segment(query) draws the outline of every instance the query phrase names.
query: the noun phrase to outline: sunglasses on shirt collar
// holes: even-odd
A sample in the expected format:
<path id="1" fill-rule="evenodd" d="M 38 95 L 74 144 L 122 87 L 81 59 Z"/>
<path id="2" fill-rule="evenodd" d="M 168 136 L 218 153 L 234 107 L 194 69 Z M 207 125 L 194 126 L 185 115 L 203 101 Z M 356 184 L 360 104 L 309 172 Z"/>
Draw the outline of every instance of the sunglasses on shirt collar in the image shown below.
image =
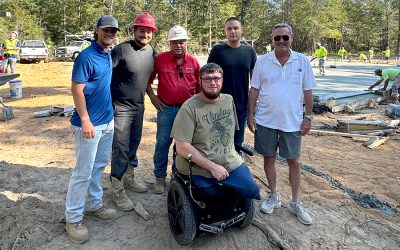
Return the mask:
<path id="1" fill-rule="evenodd" d="M 179 75 L 180 78 L 183 78 L 184 75 L 183 74 L 182 68 L 180 64 L 179 65 L 178 63 L 177 68 Z"/>

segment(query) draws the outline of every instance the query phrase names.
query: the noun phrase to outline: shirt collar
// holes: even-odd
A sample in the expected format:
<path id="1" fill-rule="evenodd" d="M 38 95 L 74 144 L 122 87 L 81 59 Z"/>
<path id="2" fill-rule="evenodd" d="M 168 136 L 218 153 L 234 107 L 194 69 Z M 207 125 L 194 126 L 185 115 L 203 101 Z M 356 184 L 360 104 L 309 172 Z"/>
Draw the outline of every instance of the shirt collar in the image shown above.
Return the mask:
<path id="1" fill-rule="evenodd" d="M 292 62 L 299 59 L 299 55 L 292 50 L 290 48 L 290 55 L 288 60 L 287 63 Z M 275 53 L 275 50 L 273 50 L 273 51 L 267 54 L 268 58 L 274 62 L 279 64 L 278 58 L 277 60 Z"/>
<path id="2" fill-rule="evenodd" d="M 93 41 L 92 44 L 93 47 L 94 45 L 94 49 L 100 53 L 107 54 L 111 51 L 110 50 L 109 48 L 107 52 L 104 51 L 104 47 L 103 49 L 96 41 Z"/>

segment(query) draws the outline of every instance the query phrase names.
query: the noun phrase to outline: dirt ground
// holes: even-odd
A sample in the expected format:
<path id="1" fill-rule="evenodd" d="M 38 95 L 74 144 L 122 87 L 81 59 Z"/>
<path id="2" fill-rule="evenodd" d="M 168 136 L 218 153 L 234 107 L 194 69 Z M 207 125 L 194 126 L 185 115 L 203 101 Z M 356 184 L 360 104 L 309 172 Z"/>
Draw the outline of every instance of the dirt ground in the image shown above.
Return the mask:
<path id="1" fill-rule="evenodd" d="M 86 216 L 84 220 L 90 232 L 90 240 L 81 246 L 70 242 L 63 224 L 59 222 L 64 213 L 64 203 L 69 177 L 74 166 L 74 145 L 70 130 L 69 118 L 54 116 L 34 119 L 32 112 L 47 109 L 52 105 L 72 105 L 72 98 L 69 90 L 72 62 L 53 62 L 46 64 L 17 64 L 23 83 L 23 99 L 9 99 L 9 85 L 0 86 L 0 94 L 6 103 L 14 107 L 17 118 L 0 124 L 0 249 L 199 249 L 278 249 L 277 241 L 289 248 L 300 249 L 400 249 L 400 174 L 398 156 L 400 149 L 400 141 L 394 137 L 375 149 L 368 149 L 363 144 L 344 137 L 312 134 L 304 137 L 301 162 L 314 171 L 302 171 L 301 198 L 315 222 L 311 227 L 303 225 L 283 206 L 267 216 L 259 211 L 261 200 L 257 202 L 256 225 L 263 225 L 276 233 L 275 238 L 253 225 L 243 230 L 232 228 L 219 235 L 206 235 L 198 237 L 187 247 L 181 247 L 175 241 L 169 229 L 167 215 L 166 192 L 162 195 L 153 194 L 152 190 L 144 194 L 138 194 L 127 191 L 128 196 L 135 202 L 140 201 L 153 217 L 147 221 L 134 212 L 119 212 L 119 218 L 110 222 L 104 222 Z M 153 182 L 152 161 L 155 142 L 156 125 L 152 120 L 157 114 L 147 99 L 142 143 L 139 149 L 140 165 L 137 176 L 149 184 Z M 336 119 L 353 119 L 359 117 L 391 121 L 384 113 L 384 106 L 377 109 L 363 109 L 351 115 L 326 113 L 316 116 L 312 126 L 336 125 Z M 265 180 L 262 157 L 257 155 L 246 160 L 262 190 L 263 199 L 268 196 L 268 188 L 260 179 Z M 287 165 L 277 162 L 278 186 L 283 196 L 283 205 L 291 198 Z M 110 199 L 109 167 L 107 167 L 103 180 L 105 203 L 114 207 Z M 246 143 L 253 145 L 253 135 L 246 131 Z M 362 202 L 368 206 L 379 206 L 382 210 L 359 206 Z"/>

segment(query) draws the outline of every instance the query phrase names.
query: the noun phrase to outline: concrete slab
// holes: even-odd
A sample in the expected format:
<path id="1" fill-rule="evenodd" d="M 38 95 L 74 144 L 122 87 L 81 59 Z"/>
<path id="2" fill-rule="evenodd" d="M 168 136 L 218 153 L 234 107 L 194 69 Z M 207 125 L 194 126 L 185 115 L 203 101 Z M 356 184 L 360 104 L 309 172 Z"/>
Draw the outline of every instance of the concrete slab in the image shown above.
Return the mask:
<path id="1" fill-rule="evenodd" d="M 331 99 L 335 99 L 366 94 L 371 93 L 366 89 L 380 78 L 374 75 L 374 70 L 378 68 L 382 69 L 387 68 L 396 67 L 395 65 L 379 64 L 354 63 L 344 62 L 336 62 L 336 68 L 330 68 L 330 65 L 335 65 L 335 61 L 327 61 L 326 70 L 326 76 L 321 76 L 317 74 L 318 70 L 318 62 L 312 62 L 313 68 L 317 81 L 317 88 L 313 90 L 313 94 L 319 97 L 320 101 Z"/>

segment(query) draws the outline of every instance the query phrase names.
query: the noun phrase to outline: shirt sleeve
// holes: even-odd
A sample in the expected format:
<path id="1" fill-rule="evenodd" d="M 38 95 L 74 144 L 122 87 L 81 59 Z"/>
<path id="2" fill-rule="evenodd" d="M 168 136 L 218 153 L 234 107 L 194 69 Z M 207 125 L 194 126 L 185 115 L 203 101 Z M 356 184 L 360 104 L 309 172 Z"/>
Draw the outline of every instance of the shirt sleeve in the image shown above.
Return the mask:
<path id="1" fill-rule="evenodd" d="M 78 57 L 76 59 L 73 66 L 72 77 L 72 81 L 79 83 L 87 84 L 91 74 L 92 74 L 91 68 L 91 63 L 89 57 L 84 53 L 80 53 Z"/>
<path id="2" fill-rule="evenodd" d="M 174 122 L 173 127 L 171 133 L 171 137 L 191 144 L 192 143 L 195 126 L 195 116 L 192 111 L 187 107 L 189 106 L 183 106 L 178 112 Z"/>
<path id="3" fill-rule="evenodd" d="M 217 57 L 217 51 L 215 45 L 211 50 L 208 58 L 207 63 L 214 63 L 218 64 Z"/>
<path id="4" fill-rule="evenodd" d="M 313 89 L 316 87 L 316 80 L 314 74 L 312 70 L 312 67 L 309 61 L 305 58 L 303 58 L 304 72 L 303 77 L 303 83 L 302 88 L 303 86 L 303 91 L 305 91 Z"/>
<path id="5" fill-rule="evenodd" d="M 261 85 L 261 79 L 262 81 L 261 72 L 261 61 L 262 60 L 258 59 L 255 64 L 251 80 L 251 87 L 256 89 L 260 89 Z"/>
<path id="6" fill-rule="evenodd" d="M 120 61 L 122 57 L 122 53 L 121 46 L 119 46 L 115 47 L 115 48 L 111 50 L 112 64 L 113 69 L 116 68 Z"/>
<path id="7" fill-rule="evenodd" d="M 250 70 L 253 70 L 255 66 L 255 64 L 257 60 L 257 56 L 256 52 L 254 48 L 252 48 L 252 59 L 251 63 Z"/>

